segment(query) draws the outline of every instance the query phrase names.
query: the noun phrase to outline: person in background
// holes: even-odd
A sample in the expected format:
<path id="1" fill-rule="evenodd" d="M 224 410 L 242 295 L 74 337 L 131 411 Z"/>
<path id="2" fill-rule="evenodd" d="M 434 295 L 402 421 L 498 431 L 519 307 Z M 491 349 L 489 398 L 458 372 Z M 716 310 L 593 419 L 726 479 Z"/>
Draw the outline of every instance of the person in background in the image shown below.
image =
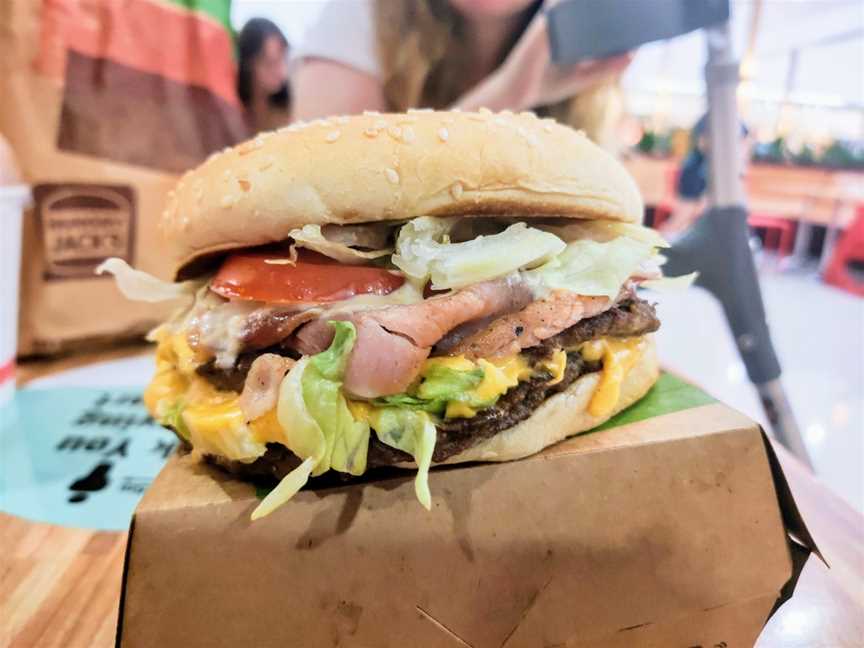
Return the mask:
<path id="1" fill-rule="evenodd" d="M 669 219 L 665 221 L 659 229 L 665 236 L 676 236 L 689 228 L 697 219 L 704 209 L 705 195 L 708 185 L 710 149 L 710 141 L 708 127 L 708 114 L 706 113 L 694 125 L 691 132 L 689 150 L 682 163 L 676 184 L 676 197 L 675 208 Z M 749 157 L 749 149 L 748 142 L 749 130 L 742 122 L 741 127 L 742 173 L 747 169 Z"/>
<path id="2" fill-rule="evenodd" d="M 238 49 L 239 63 L 237 87 L 239 97 L 245 108 L 248 125 L 253 132 L 273 129 L 287 124 L 290 120 L 290 87 L 288 83 L 288 59 L 289 44 L 279 27 L 266 18 L 252 18 L 244 25 L 238 36 Z"/>
<path id="3" fill-rule="evenodd" d="M 584 130 L 591 138 L 610 149 L 616 146 L 615 132 L 624 109 L 618 79 L 630 61 L 630 55 L 583 62 L 562 69 L 552 65 L 543 1 L 531 0 L 330 0 L 296 54 L 292 77 L 295 95 L 292 117 L 299 121 L 332 115 L 357 113 L 364 110 L 401 111 L 414 107 L 506 110 L 532 110 Z"/>

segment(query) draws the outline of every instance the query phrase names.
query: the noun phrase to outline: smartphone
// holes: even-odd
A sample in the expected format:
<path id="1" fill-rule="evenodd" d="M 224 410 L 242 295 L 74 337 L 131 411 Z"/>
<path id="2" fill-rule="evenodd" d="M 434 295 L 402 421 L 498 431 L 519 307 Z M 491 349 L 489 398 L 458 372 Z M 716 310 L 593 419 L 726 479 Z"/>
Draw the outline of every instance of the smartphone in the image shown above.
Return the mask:
<path id="1" fill-rule="evenodd" d="M 646 43 L 670 38 L 727 21 L 730 15 L 729 0 L 563 0 L 546 10 L 552 60 L 555 64 L 566 65 L 589 59 L 604 58 L 631 51 Z"/>

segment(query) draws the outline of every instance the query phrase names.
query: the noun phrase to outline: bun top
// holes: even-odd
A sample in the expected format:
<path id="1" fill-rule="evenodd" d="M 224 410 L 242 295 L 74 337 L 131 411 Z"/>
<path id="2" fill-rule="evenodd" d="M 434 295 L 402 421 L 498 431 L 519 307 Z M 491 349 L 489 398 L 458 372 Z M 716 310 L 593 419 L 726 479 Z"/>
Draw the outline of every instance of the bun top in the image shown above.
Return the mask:
<path id="1" fill-rule="evenodd" d="M 367 113 L 289 125 L 216 154 L 181 178 L 169 199 L 160 224 L 179 277 L 194 274 L 193 262 L 213 253 L 285 240 L 291 230 L 307 224 L 344 224 L 407 219 L 422 215 L 500 215 L 530 218 L 540 216 L 641 222 L 643 203 L 634 181 L 620 163 L 580 132 L 530 113 L 494 113 L 482 109 L 477 113 L 416 110 L 398 114 Z"/>

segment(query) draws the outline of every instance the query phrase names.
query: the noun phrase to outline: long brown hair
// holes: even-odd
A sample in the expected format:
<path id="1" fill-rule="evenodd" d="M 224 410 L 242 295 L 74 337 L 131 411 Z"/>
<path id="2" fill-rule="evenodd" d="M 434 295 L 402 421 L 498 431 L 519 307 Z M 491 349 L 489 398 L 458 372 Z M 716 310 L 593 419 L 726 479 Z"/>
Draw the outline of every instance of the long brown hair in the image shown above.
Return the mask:
<path id="1" fill-rule="evenodd" d="M 412 107 L 444 108 L 455 102 L 463 92 L 463 62 L 467 55 L 464 44 L 464 21 L 446 0 L 375 0 L 375 23 L 379 61 L 382 67 L 384 96 L 390 110 L 403 111 Z M 616 127 L 623 113 L 622 93 L 617 79 L 601 84 L 577 96 L 550 106 L 536 107 L 536 112 L 584 130 L 588 136 L 604 146 L 614 147 Z M 539 1 L 526 15 L 524 23 L 514 36 L 505 51 L 510 50 L 541 6 Z"/>

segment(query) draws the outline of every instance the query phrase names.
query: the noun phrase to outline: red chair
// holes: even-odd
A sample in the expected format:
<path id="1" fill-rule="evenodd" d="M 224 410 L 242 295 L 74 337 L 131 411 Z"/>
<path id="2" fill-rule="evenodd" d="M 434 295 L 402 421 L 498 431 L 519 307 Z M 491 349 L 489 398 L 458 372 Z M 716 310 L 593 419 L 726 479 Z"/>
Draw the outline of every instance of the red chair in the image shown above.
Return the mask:
<path id="1" fill-rule="evenodd" d="M 748 216 L 748 223 L 751 228 L 765 230 L 765 248 L 776 250 L 781 258 L 792 254 L 797 223 L 787 218 L 757 213 L 753 213 Z"/>
<path id="2" fill-rule="evenodd" d="M 856 280 L 854 276 L 848 271 L 848 262 L 853 261 L 864 262 L 864 204 L 859 204 L 856 210 L 856 217 L 852 224 L 841 235 L 836 245 L 830 260 L 822 276 L 825 282 L 860 296 L 864 296 L 864 282 Z"/>

